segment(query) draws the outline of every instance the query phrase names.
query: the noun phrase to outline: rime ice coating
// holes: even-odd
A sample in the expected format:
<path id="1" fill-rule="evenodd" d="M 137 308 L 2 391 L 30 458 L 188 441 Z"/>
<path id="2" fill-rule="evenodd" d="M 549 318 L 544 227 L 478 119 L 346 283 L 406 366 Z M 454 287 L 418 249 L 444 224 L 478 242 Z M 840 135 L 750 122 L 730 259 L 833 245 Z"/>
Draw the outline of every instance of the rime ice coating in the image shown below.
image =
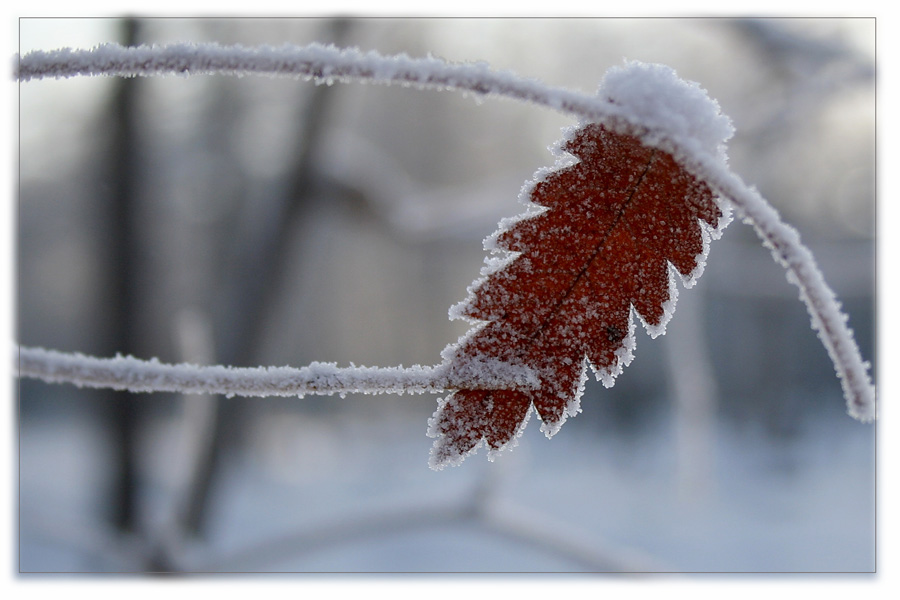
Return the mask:
<path id="1" fill-rule="evenodd" d="M 708 96 L 707 92 L 696 83 L 681 80 L 674 70 L 664 65 L 643 63 L 631 60 L 622 67 L 614 67 L 608 70 L 601 83 L 598 94 L 623 110 L 621 116 L 631 124 L 647 131 L 642 140 L 651 145 L 662 138 L 668 138 L 682 148 L 692 148 L 726 161 L 726 141 L 734 135 L 734 129 L 730 118 L 721 113 L 719 104 Z"/>
<path id="2" fill-rule="evenodd" d="M 141 76 L 222 74 L 239 76 L 258 75 L 312 79 L 318 83 L 359 82 L 409 86 L 425 89 L 456 90 L 473 95 L 505 97 L 544 106 L 594 122 L 604 121 L 618 116 L 638 125 L 646 119 L 652 130 L 666 130 L 690 143 L 719 135 L 730 127 L 724 117 L 716 116 L 716 106 L 697 85 L 684 83 L 667 67 L 634 62 L 611 70 L 599 96 L 592 96 L 556 87 L 506 71 L 493 70 L 485 63 L 451 63 L 434 57 L 412 58 L 404 54 L 385 56 L 377 52 L 319 44 L 245 47 L 240 45 L 224 46 L 213 43 L 174 43 L 163 45 L 124 47 L 118 44 L 102 44 L 88 50 L 65 48 L 49 51 L 34 51 L 17 58 L 13 64 L 14 76 L 20 82 L 80 76 Z M 610 96 L 618 98 L 618 102 L 609 102 Z"/>
<path id="3" fill-rule="evenodd" d="M 702 270 L 710 238 L 718 236 L 728 220 L 727 209 L 707 185 L 688 173 L 664 147 L 689 135 L 700 135 L 696 142 L 724 157 L 724 141 L 731 132 L 730 123 L 700 89 L 680 82 L 669 68 L 634 64 L 608 75 L 600 92 L 619 107 L 616 118 L 604 123 L 587 123 L 566 132 L 554 169 L 540 170 L 519 196 L 529 206 L 521 217 L 502 221 L 499 230 L 484 242 L 491 253 L 480 279 L 470 286 L 468 299 L 451 309 L 451 316 L 476 323 L 470 333 L 441 354 L 452 372 L 489 357 L 535 369 L 542 384 L 534 390 L 481 390 L 475 381 L 442 400 L 429 425 L 428 435 L 436 438 L 429 465 L 436 469 L 457 464 L 483 444 L 489 448 L 489 459 L 517 442 L 533 409 L 542 421 L 541 429 L 548 437 L 556 433 L 568 417 L 578 414 L 588 366 L 607 387 L 633 358 L 635 314 L 653 337 L 662 333 L 674 309 L 677 292 L 673 274 L 678 273 L 687 285 L 694 282 Z M 667 113 L 659 94 L 672 99 L 674 116 Z"/>
<path id="4" fill-rule="evenodd" d="M 421 366 L 381 368 L 354 366 L 340 368 L 333 363 L 314 363 L 302 368 L 282 367 L 243 368 L 162 363 L 155 359 L 143 360 L 128 356 L 101 358 L 28 347 L 17 347 L 17 376 L 38 378 L 48 383 L 71 383 L 81 387 L 104 388 L 134 392 L 176 392 L 188 394 L 215 394 L 250 397 L 324 395 L 356 393 L 374 394 L 387 393 L 395 394 L 436 392 L 460 386 L 446 366 L 426 367 Z M 477 365 L 477 378 L 483 387 L 509 386 L 510 382 L 524 388 L 533 387 L 538 382 L 529 369 L 487 360 Z M 471 382 L 471 373 L 462 373 Z"/>

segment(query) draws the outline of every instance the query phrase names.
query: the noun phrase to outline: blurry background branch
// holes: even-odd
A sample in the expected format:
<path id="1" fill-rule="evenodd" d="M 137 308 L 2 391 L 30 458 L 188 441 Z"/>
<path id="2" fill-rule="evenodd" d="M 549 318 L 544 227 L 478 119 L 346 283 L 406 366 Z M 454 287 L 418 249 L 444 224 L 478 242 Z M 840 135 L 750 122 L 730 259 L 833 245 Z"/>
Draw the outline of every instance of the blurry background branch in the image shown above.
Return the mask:
<path id="1" fill-rule="evenodd" d="M 137 123 L 140 119 L 138 101 L 143 81 L 122 78 L 116 81 L 110 104 L 110 140 L 108 146 L 109 181 L 110 189 L 107 197 L 108 217 L 100 221 L 106 225 L 102 231 L 108 248 L 108 284 L 106 297 L 107 333 L 106 353 L 140 353 L 142 341 L 137 327 L 143 308 L 140 302 L 142 257 L 139 216 L 139 200 L 142 155 Z M 139 449 L 137 445 L 141 407 L 137 402 L 118 402 L 114 394 L 106 393 L 110 422 L 109 433 L 113 438 L 113 451 L 114 472 L 112 498 L 113 522 L 116 527 L 126 532 L 136 533 L 138 527 L 137 514 Z M 140 40 L 140 23 L 134 19 L 125 19 L 122 27 L 125 47 L 137 45 Z"/>

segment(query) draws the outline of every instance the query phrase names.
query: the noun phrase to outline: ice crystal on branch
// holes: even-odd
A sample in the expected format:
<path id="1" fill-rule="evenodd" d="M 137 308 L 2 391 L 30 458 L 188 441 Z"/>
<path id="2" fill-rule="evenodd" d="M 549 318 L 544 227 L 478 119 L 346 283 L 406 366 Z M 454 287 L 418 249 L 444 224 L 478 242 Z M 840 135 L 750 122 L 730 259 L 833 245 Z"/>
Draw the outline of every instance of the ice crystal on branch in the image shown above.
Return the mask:
<path id="1" fill-rule="evenodd" d="M 612 71 L 599 93 L 630 111 L 638 125 L 625 118 L 612 123 L 588 123 L 569 132 L 556 169 L 542 172 L 521 192 L 530 209 L 518 219 L 505 221 L 485 245 L 495 253 L 506 254 L 511 260 L 491 260 L 482 279 L 475 282 L 466 301 L 451 309 L 451 315 L 477 324 L 458 344 L 446 348 L 443 356 L 452 369 L 492 358 L 534 369 L 541 382 L 535 390 L 509 390 L 459 389 L 443 400 L 429 425 L 429 434 L 437 438 L 430 458 L 433 469 L 457 463 L 485 442 L 491 457 L 516 439 L 534 408 L 548 437 L 556 433 L 566 418 L 577 414 L 588 365 L 607 387 L 633 358 L 635 314 L 653 337 L 663 332 L 676 300 L 675 273 L 689 286 L 702 271 L 709 239 L 719 234 L 728 220 L 727 210 L 708 186 L 687 171 L 664 147 L 666 140 L 686 137 L 724 157 L 723 141 L 731 134 L 730 123 L 698 87 L 683 83 L 666 67 L 632 65 L 629 69 Z"/>

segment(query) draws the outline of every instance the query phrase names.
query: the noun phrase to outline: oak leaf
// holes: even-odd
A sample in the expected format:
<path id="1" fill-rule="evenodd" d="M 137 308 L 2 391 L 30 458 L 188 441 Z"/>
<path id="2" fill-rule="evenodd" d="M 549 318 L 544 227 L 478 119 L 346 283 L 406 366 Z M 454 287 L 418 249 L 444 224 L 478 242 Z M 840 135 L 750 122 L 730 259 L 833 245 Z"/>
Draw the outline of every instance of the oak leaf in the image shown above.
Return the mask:
<path id="1" fill-rule="evenodd" d="M 588 366 L 608 388 L 634 355 L 634 315 L 638 316 L 652 337 L 663 332 L 676 300 L 675 273 L 689 286 L 701 272 L 709 239 L 722 231 L 724 209 L 708 186 L 691 175 L 666 151 L 646 145 L 627 129 L 594 123 L 572 130 L 561 149 L 577 161 L 540 174 L 522 196 L 534 205 L 517 219 L 501 222 L 500 228 L 485 245 L 505 258 L 492 257 L 465 301 L 451 309 L 451 315 L 477 324 L 464 338 L 444 351 L 444 360 L 459 373 L 487 360 L 532 368 L 541 383 L 536 389 L 479 389 L 476 380 L 470 389 L 457 389 L 442 401 L 429 423 L 429 435 L 437 438 L 431 453 L 432 469 L 459 463 L 483 443 L 489 448 L 489 458 L 516 440 L 534 408 L 548 437 L 556 433 L 566 418 L 578 414 Z"/>

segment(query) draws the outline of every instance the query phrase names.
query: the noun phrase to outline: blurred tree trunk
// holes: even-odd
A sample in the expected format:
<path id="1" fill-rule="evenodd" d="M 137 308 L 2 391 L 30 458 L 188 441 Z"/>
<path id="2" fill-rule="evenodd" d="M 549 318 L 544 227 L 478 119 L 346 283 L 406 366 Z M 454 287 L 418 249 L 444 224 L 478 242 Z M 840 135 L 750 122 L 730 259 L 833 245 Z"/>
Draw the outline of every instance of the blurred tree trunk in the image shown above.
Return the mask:
<path id="1" fill-rule="evenodd" d="M 107 207 L 108 249 L 109 271 L 107 307 L 109 353 L 138 354 L 137 328 L 135 322 L 137 314 L 138 245 L 136 227 L 136 200 L 139 168 L 136 147 L 137 95 L 140 81 L 136 78 L 116 78 L 109 116 L 113 128 L 108 150 L 111 169 L 109 176 L 111 191 Z M 135 532 L 137 528 L 137 473 L 139 458 L 136 443 L 139 404 L 130 393 L 110 391 L 106 393 L 109 408 L 110 430 L 114 451 L 113 458 L 112 521 L 116 528 L 124 532 Z M 124 45 L 136 45 L 139 35 L 139 22 L 128 18 L 124 23 Z"/>

